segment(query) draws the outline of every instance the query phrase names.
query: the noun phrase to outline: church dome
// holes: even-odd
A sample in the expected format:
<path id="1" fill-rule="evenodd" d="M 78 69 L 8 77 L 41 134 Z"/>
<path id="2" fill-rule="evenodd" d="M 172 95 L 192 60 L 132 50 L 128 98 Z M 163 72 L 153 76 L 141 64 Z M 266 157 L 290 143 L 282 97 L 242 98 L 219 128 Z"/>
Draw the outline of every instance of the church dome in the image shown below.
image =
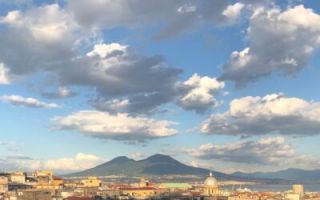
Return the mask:
<path id="1" fill-rule="evenodd" d="M 218 187 L 218 183 L 216 179 L 212 176 L 212 173 L 210 173 L 209 178 L 208 176 L 204 183 L 204 186 L 207 187 Z"/>

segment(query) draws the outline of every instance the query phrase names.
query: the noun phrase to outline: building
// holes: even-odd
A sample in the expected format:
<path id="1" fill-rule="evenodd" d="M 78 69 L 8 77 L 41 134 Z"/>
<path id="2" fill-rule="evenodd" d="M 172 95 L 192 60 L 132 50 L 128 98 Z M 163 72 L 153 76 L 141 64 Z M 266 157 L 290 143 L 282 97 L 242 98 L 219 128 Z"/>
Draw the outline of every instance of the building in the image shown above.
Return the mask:
<path id="1" fill-rule="evenodd" d="M 40 180 L 35 186 L 35 188 L 40 189 L 48 189 L 55 190 L 62 189 L 64 186 L 64 180 L 58 177 L 53 176 L 52 178 L 48 179 L 44 179 L 43 175 Z M 45 181 L 46 180 L 48 181 Z"/>
<path id="2" fill-rule="evenodd" d="M 288 200 L 300 200 L 301 198 L 299 194 L 291 193 L 287 193 L 289 194 L 285 194 L 285 199 Z"/>
<path id="3" fill-rule="evenodd" d="M 204 182 L 203 189 L 203 195 L 202 195 L 204 200 L 228 200 L 228 196 L 231 194 L 229 192 L 225 191 L 219 187 L 218 182 L 212 175 L 211 171 L 209 175 Z"/>
<path id="4" fill-rule="evenodd" d="M 75 196 L 86 197 L 92 197 L 96 196 L 99 190 L 99 188 L 97 187 L 79 187 L 75 189 L 74 190 L 74 194 Z"/>
<path id="5" fill-rule="evenodd" d="M 216 196 L 220 195 L 220 192 L 217 180 L 213 177 L 211 171 L 208 178 L 207 176 L 207 178 L 204 183 L 204 196 Z"/>
<path id="6" fill-rule="evenodd" d="M 304 194 L 304 186 L 300 184 L 294 184 L 292 187 L 292 191 L 295 195 L 296 194 L 300 195 L 301 198 Z"/>
<path id="7" fill-rule="evenodd" d="M 148 180 L 146 180 L 143 176 L 140 180 L 139 187 L 148 187 L 150 185 Z"/>
<path id="8" fill-rule="evenodd" d="M 93 200 L 93 198 L 89 197 L 70 197 L 66 198 L 66 200 Z"/>
<path id="9" fill-rule="evenodd" d="M 8 191 L 8 184 L 9 182 L 8 177 L 4 176 L 0 176 L 0 194 L 3 193 L 9 192 Z"/>
<path id="10" fill-rule="evenodd" d="M 149 199 L 153 197 L 157 197 L 159 195 L 158 190 L 157 188 L 153 187 L 127 187 L 123 188 L 119 188 L 121 195 L 128 196 L 129 198 L 140 199 Z"/>
<path id="11" fill-rule="evenodd" d="M 26 173 L 22 172 L 13 172 L 15 173 L 10 173 L 9 178 L 10 182 L 24 184 L 26 183 Z"/>
<path id="12" fill-rule="evenodd" d="M 24 190 L 18 191 L 18 200 L 52 200 L 51 192 L 47 190 L 29 189 L 31 190 Z"/>
<path id="13" fill-rule="evenodd" d="M 101 180 L 100 180 L 96 177 L 88 177 L 84 179 L 83 179 L 80 181 L 81 185 L 81 187 L 100 187 L 101 185 Z"/>
<path id="14" fill-rule="evenodd" d="M 171 191 L 171 192 L 176 191 L 186 191 L 192 188 L 192 187 L 193 186 L 188 183 L 161 183 L 158 187 L 161 189 L 165 189 Z"/>

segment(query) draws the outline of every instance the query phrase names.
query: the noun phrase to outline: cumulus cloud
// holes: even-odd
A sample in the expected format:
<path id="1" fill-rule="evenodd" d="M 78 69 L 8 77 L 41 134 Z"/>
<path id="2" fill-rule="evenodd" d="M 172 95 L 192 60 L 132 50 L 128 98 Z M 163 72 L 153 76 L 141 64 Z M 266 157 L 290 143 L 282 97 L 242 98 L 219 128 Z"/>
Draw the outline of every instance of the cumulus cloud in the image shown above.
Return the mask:
<path id="1" fill-rule="evenodd" d="M 37 159 L 26 156 L 20 156 L 22 155 L 14 156 L 8 156 L 0 159 L 0 165 L 1 169 L 4 169 L 10 171 L 18 170 L 29 171 L 33 171 L 43 169 L 47 169 L 52 170 L 56 172 L 63 173 L 78 171 L 83 170 L 94 167 L 105 160 L 95 155 L 83 153 L 80 152 L 73 157 L 67 157 L 45 160 L 47 159 Z"/>
<path id="2" fill-rule="evenodd" d="M 14 10 L 9 12 L 6 16 L 0 17 L 0 24 L 1 28 L 0 33 L 0 60 L 5 63 L 7 68 L 10 69 L 10 73 L 21 75 L 31 74 L 40 71 L 50 71 L 67 67 L 63 64 L 76 56 L 76 47 L 81 40 L 82 33 L 77 24 L 68 13 L 57 4 L 51 4 L 38 7 L 33 7 L 24 11 Z"/>
<path id="3" fill-rule="evenodd" d="M 225 113 L 221 113 L 213 114 L 202 124 L 201 129 L 202 132 L 208 134 L 234 135 L 247 136 L 263 135 L 273 133 L 296 136 L 307 136 L 320 134 L 320 122 L 319 118 L 320 114 L 320 102 L 309 102 L 299 98 L 293 97 L 287 97 L 282 94 L 271 94 L 263 97 L 257 96 L 256 97 L 250 96 L 245 97 L 231 101 L 229 108 Z"/>
<path id="4" fill-rule="evenodd" d="M 4 65 L 3 63 L 0 63 L 0 85 L 3 84 L 9 84 L 10 82 L 8 75 L 8 70 Z"/>
<path id="5" fill-rule="evenodd" d="M 76 94 L 76 93 L 72 91 L 67 87 L 59 87 L 57 91 L 47 91 L 41 92 L 41 95 L 46 98 L 51 99 L 58 99 L 65 98 L 73 96 L 77 95 Z"/>
<path id="6" fill-rule="evenodd" d="M 64 70 L 62 75 L 60 76 L 64 78 L 64 82 L 95 86 L 98 91 L 103 95 L 112 96 L 117 96 L 144 93 L 165 93 L 165 91 L 171 91 L 173 85 L 176 81 L 181 70 L 167 66 L 162 57 L 146 57 L 138 55 L 131 49 L 119 44 L 111 43 L 113 44 L 99 44 L 95 46 L 93 51 L 89 52 L 86 57 L 84 57 L 75 62 L 77 68 L 70 67 L 70 70 Z M 80 73 L 75 73 L 76 69 Z"/>
<path id="7" fill-rule="evenodd" d="M 12 74 L 24 76 L 40 72 L 66 88 L 72 86 L 90 87 L 98 93 L 97 101 L 94 105 L 97 107 L 103 107 L 97 104 L 103 101 L 109 101 L 113 98 L 120 98 L 129 99 L 132 104 L 132 110 L 139 112 L 139 108 L 144 110 L 140 112 L 151 110 L 158 106 L 171 100 L 171 94 L 179 75 L 182 71 L 180 69 L 169 67 L 161 56 L 145 56 L 137 54 L 134 50 L 126 45 L 115 43 L 108 44 L 100 43 L 95 45 L 87 52 L 80 52 L 81 48 L 87 49 L 83 43 L 91 39 L 90 33 L 85 33 L 84 29 L 75 22 L 71 14 L 57 4 L 52 4 L 28 9 L 23 12 L 18 10 L 9 12 L 6 16 L 0 18 L 0 24 L 4 27 L 0 29 L 0 60 L 6 63 L 6 67 Z M 50 98 L 59 98 L 71 95 L 64 89 L 57 92 L 43 92 L 43 96 Z M 140 105 L 149 105 L 144 107 Z"/>
<path id="8" fill-rule="evenodd" d="M 75 157 L 69 157 L 54 159 L 46 160 L 42 162 L 42 168 L 46 169 L 50 169 L 56 171 L 63 172 L 78 171 L 88 169 L 94 167 L 99 164 L 103 161 L 103 159 L 95 155 L 82 153 L 78 153 Z"/>
<path id="9" fill-rule="evenodd" d="M 285 138 L 281 137 L 269 137 L 267 138 L 263 138 L 257 141 L 250 140 L 248 141 L 242 141 L 221 145 L 217 145 L 210 143 L 202 145 L 197 149 L 189 149 L 185 151 L 189 153 L 193 156 L 200 159 L 207 160 L 212 160 L 212 159 L 236 163 L 255 164 L 262 165 L 281 166 L 285 167 L 289 165 L 293 165 L 298 163 L 310 167 L 314 167 L 319 165 L 320 161 L 310 156 L 299 154 L 295 151 L 294 147 L 285 141 Z"/>
<path id="10" fill-rule="evenodd" d="M 236 3 L 232 5 L 227 6 L 225 10 L 221 13 L 225 16 L 232 22 L 238 19 L 240 14 L 241 14 L 241 12 L 245 5 L 241 3 L 237 2 L 239 3 Z"/>
<path id="11" fill-rule="evenodd" d="M 166 90 L 157 91 L 146 93 L 140 93 L 120 98 L 109 99 L 101 98 L 91 101 L 92 105 L 99 110 L 106 111 L 113 113 L 123 112 L 127 112 L 131 114 L 137 114 L 146 113 L 148 114 L 161 111 L 158 109 L 159 105 L 171 102 L 175 102 L 179 106 L 184 109 L 194 111 L 198 113 L 203 113 L 206 111 L 219 105 L 219 101 L 215 98 L 222 93 L 225 83 L 213 77 L 203 76 L 199 76 L 198 74 L 194 74 L 184 82 L 180 82 L 176 79 L 171 81 L 170 86 L 166 87 Z"/>
<path id="12" fill-rule="evenodd" d="M 156 56 L 150 57 L 146 57 L 136 54 L 134 50 L 124 45 L 115 43 L 109 44 L 96 44 L 92 51 L 88 52 L 86 56 L 75 60 L 68 68 L 62 71 L 59 76 L 61 82 L 66 85 L 90 86 L 95 88 L 98 93 L 98 98 L 90 102 L 97 108 L 102 110 L 109 111 L 119 106 L 119 102 L 121 102 L 121 107 L 126 111 L 139 113 L 144 112 L 148 112 L 158 106 L 171 101 L 175 92 L 175 85 L 178 81 L 181 70 L 167 65 L 161 57 Z"/>
<path id="13" fill-rule="evenodd" d="M 290 7 L 283 11 L 277 8 L 270 9 L 263 7 L 258 7 L 253 13 L 250 19 L 250 24 L 247 30 L 247 36 L 250 46 L 240 51 L 236 51 L 231 54 L 229 62 L 223 66 L 223 73 L 220 79 L 234 81 L 236 85 L 241 86 L 265 76 L 268 76 L 274 72 L 279 72 L 286 75 L 291 75 L 296 73 L 307 66 L 309 58 L 313 55 L 314 51 L 319 48 L 320 42 L 320 15 L 311 9 L 305 8 L 302 4 L 294 7 Z"/>
<path id="14" fill-rule="evenodd" d="M 0 95 L 0 100 L 3 100 L 1 101 L 6 102 L 16 106 L 21 106 L 35 108 L 60 108 L 60 106 L 54 103 L 49 103 L 43 102 L 33 98 L 26 98 L 21 96 L 15 95 L 2 95 L 1 97 Z"/>
<path id="15" fill-rule="evenodd" d="M 162 29 L 157 37 L 160 38 L 166 38 L 177 34 L 197 24 L 206 23 L 218 25 L 229 23 L 229 18 L 232 14 L 233 19 L 236 12 L 240 9 L 235 7 L 233 9 L 229 8 L 228 15 L 223 14 L 223 11 L 229 6 L 229 2 L 224 0 L 207 0 L 203 1 L 185 0 L 164 0 L 160 1 L 154 0 L 150 0 L 146 2 L 142 2 L 138 0 L 129 1 L 123 0 L 114 1 L 106 0 L 93 0 L 89 1 L 83 0 L 67 0 L 67 8 L 75 17 L 79 23 L 91 28 L 104 27 L 110 28 L 119 26 L 132 27 L 149 24 L 155 25 L 164 24 Z"/>
<path id="16" fill-rule="evenodd" d="M 185 13 L 194 12 L 198 9 L 197 8 L 195 5 L 188 3 L 190 4 L 185 4 L 179 7 L 177 10 L 179 13 Z"/>
<path id="17" fill-rule="evenodd" d="M 97 93 L 94 99 L 89 99 L 90 104 L 97 109 L 113 113 L 126 112 L 131 114 L 154 113 L 160 110 L 159 106 L 171 102 L 176 102 L 185 109 L 194 110 L 200 113 L 217 104 L 213 96 L 215 89 L 203 85 L 203 81 L 211 79 L 214 83 L 214 78 L 205 77 L 201 79 L 198 85 L 183 85 L 179 90 L 179 76 L 183 70 L 169 66 L 161 56 L 147 56 L 141 55 L 128 45 L 116 43 L 102 43 L 103 39 L 97 43 L 92 40 L 88 48 L 86 42 L 91 39 L 91 32 L 87 33 L 79 16 L 71 14 L 76 11 L 70 7 L 86 4 L 86 10 L 103 8 L 103 16 L 106 12 L 105 5 L 116 6 L 107 1 L 81 1 L 74 5 L 71 0 L 65 9 L 56 4 L 45 5 L 38 7 L 33 7 L 24 11 L 15 10 L 0 18 L 0 60 L 6 64 L 6 68 L 0 72 L 2 82 L 8 80 L 3 78 L 4 71 L 17 76 L 25 76 L 40 72 L 50 80 L 62 86 L 55 91 L 41 90 L 41 96 L 48 98 L 62 98 L 76 95 L 68 88 L 79 87 L 86 87 Z M 174 9 L 175 15 L 197 12 L 199 6 L 191 2 L 180 2 L 176 7 L 163 2 L 153 1 L 146 8 L 151 15 L 151 9 L 166 6 Z M 119 9 L 125 8 L 128 3 L 127 1 L 119 1 Z M 95 22 L 98 13 L 89 12 Z M 220 2 L 215 6 L 224 8 L 224 3 Z M 216 18 L 207 13 L 206 18 Z M 104 16 L 102 20 L 109 20 Z M 131 9 L 142 9 L 135 7 Z M 137 14 L 136 10 L 132 13 Z"/>
<path id="18" fill-rule="evenodd" d="M 137 152 L 135 152 L 131 154 L 130 157 L 135 160 L 139 160 L 145 157 L 145 154 L 143 153 Z"/>
<path id="19" fill-rule="evenodd" d="M 202 113 L 210 108 L 214 107 L 214 106 L 218 105 L 218 101 L 215 99 L 214 95 L 219 92 L 223 89 L 225 85 L 224 82 L 219 82 L 216 78 L 212 78 L 207 76 L 202 77 L 197 74 L 194 74 L 194 75 L 184 82 L 182 83 L 180 87 L 184 90 L 184 94 L 179 98 L 178 103 L 181 107 L 187 110 L 193 110 L 199 113 Z"/>
<path id="20" fill-rule="evenodd" d="M 93 111 L 80 111 L 64 117 L 55 117 L 53 120 L 54 128 L 60 130 L 72 130 L 77 131 L 85 135 L 107 139 L 120 140 L 130 142 L 143 142 L 154 139 L 172 136 L 177 134 L 177 130 L 170 127 L 175 123 L 169 121 L 152 119 L 141 117 L 132 117 L 125 113 L 120 113 L 113 115 L 105 112 Z"/>
<path id="21" fill-rule="evenodd" d="M 0 157 L 0 165 L 1 169 L 8 170 L 6 171 L 23 170 L 34 170 L 39 168 L 40 166 L 40 162 L 34 159 L 27 156 L 15 155 L 15 156 Z"/>
<path id="22" fill-rule="evenodd" d="M 123 112 L 128 111 L 130 110 L 130 106 L 133 104 L 130 105 L 130 101 L 128 99 L 124 99 L 124 100 L 119 99 L 105 100 L 101 99 L 99 100 L 93 101 L 93 106 L 99 110 L 102 110 L 107 111 L 111 113 Z"/>
<path id="23" fill-rule="evenodd" d="M 6 25 L 28 31 L 33 37 L 37 41 L 48 42 L 48 43 L 57 41 L 62 39 L 62 37 L 68 37 L 68 35 L 72 33 L 70 30 L 74 29 L 76 25 L 73 21 L 68 14 L 63 11 L 58 4 L 53 4 L 51 5 L 46 5 L 42 7 L 36 8 L 29 10 L 25 13 L 18 10 L 11 11 L 5 16 L 1 18 L 1 23 L 6 24 Z"/>

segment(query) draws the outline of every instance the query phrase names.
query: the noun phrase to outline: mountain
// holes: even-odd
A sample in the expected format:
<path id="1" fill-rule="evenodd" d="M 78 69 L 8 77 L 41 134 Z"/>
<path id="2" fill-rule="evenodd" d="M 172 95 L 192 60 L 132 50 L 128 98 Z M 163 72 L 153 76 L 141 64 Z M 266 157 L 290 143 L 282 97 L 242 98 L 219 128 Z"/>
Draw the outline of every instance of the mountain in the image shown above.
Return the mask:
<path id="1" fill-rule="evenodd" d="M 119 174 L 131 176 L 150 175 L 156 176 L 169 175 L 199 175 L 204 176 L 209 174 L 209 170 L 201 168 L 192 167 L 184 164 L 176 160 L 169 156 L 160 154 L 156 154 L 145 159 L 136 161 L 137 160 L 130 159 L 124 156 L 119 157 L 90 169 L 67 175 L 70 176 L 98 176 L 119 175 Z M 232 178 L 228 175 L 220 172 L 212 171 L 214 176 L 220 179 Z"/>
<path id="2" fill-rule="evenodd" d="M 320 170 L 306 170 L 293 168 L 289 168 L 289 169 L 272 172 L 262 172 L 248 173 L 236 172 L 230 175 L 237 177 L 244 178 L 252 178 L 259 179 L 263 178 L 268 179 L 280 179 L 289 180 L 293 182 L 312 183 L 320 183 Z"/>

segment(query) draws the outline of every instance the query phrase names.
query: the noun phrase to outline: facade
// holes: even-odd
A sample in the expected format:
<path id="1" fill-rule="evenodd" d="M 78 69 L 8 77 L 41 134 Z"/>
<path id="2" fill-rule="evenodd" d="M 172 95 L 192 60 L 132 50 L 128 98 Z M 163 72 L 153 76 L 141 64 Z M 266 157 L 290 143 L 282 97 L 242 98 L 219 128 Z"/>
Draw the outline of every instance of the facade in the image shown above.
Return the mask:
<path id="1" fill-rule="evenodd" d="M 32 190 L 27 190 L 19 191 L 18 194 L 18 199 L 16 200 L 52 200 L 52 195 L 50 191 L 43 190 L 31 189 Z"/>
<path id="2" fill-rule="evenodd" d="M 8 177 L 4 176 L 0 176 L 0 193 L 4 193 L 8 192 L 8 186 L 9 182 Z"/>
<path id="3" fill-rule="evenodd" d="M 288 200 L 300 200 L 301 198 L 299 194 L 291 193 L 289 193 L 285 195 L 285 199 Z"/>
<path id="4" fill-rule="evenodd" d="M 187 183 L 161 183 L 158 187 L 161 189 L 166 189 L 170 191 L 184 191 L 188 190 L 192 188 L 192 185 L 191 185 Z"/>
<path id="5" fill-rule="evenodd" d="M 151 187 L 135 187 L 137 188 L 131 187 L 127 187 L 129 188 L 120 188 L 120 193 L 125 196 L 129 196 L 130 198 L 141 199 L 147 199 L 158 196 L 159 194 L 157 188 Z"/>
<path id="6" fill-rule="evenodd" d="M 35 188 L 40 189 L 48 189 L 55 190 L 62 189 L 64 185 L 64 180 L 58 177 L 52 176 L 53 177 L 48 176 L 44 176 L 42 175 L 37 177 L 37 185 L 36 183 Z"/>
<path id="7" fill-rule="evenodd" d="M 220 195 L 220 193 L 218 183 L 216 179 L 212 176 L 212 174 L 211 172 L 205 181 L 204 184 L 204 195 L 207 196 L 216 196 Z"/>
<path id="8" fill-rule="evenodd" d="M 15 173 L 11 173 L 9 177 L 10 181 L 16 183 L 25 184 L 26 182 L 26 174 L 22 172 L 13 172 Z"/>
<path id="9" fill-rule="evenodd" d="M 304 186 L 300 184 L 294 184 L 292 187 L 292 192 L 295 194 L 299 194 L 301 198 L 304 194 Z"/>
<path id="10" fill-rule="evenodd" d="M 96 177 L 87 177 L 87 178 L 80 181 L 82 187 L 100 187 L 101 185 L 101 180 L 100 180 Z"/>

